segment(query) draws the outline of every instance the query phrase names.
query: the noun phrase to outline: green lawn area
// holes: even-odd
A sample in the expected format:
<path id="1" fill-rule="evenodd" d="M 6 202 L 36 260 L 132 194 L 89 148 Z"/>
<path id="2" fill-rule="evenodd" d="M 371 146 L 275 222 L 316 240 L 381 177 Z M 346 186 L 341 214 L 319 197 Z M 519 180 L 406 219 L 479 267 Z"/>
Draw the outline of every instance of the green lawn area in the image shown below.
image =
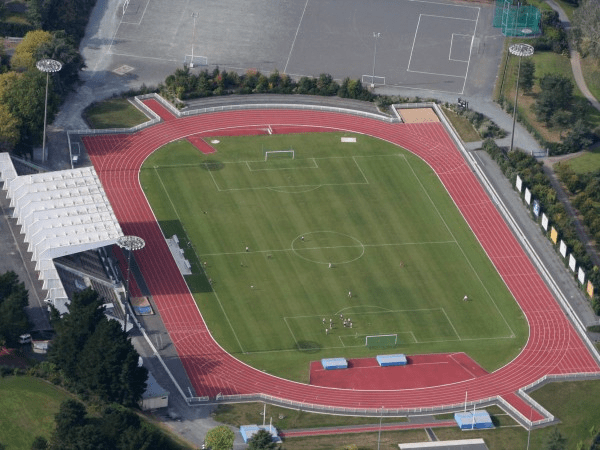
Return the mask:
<path id="1" fill-rule="evenodd" d="M 10 450 L 16 449 L 28 450 L 36 436 L 42 436 L 49 439 L 54 428 L 54 415 L 58 412 L 60 404 L 73 396 L 51 384 L 37 378 L 22 376 L 9 376 L 0 379 L 0 435 L 0 443 L 4 444 Z"/>
<path id="2" fill-rule="evenodd" d="M 518 104 L 520 114 L 527 118 L 530 123 L 535 126 L 546 140 L 556 142 L 560 140 L 560 133 L 558 129 L 548 129 L 536 120 L 535 114 L 532 110 L 532 106 L 535 102 L 536 96 L 539 91 L 538 82 L 539 78 L 546 74 L 551 73 L 563 75 L 571 80 L 574 86 L 574 96 L 583 98 L 583 95 L 576 85 L 572 72 L 570 61 L 567 57 L 551 52 L 537 52 L 531 57 L 534 62 L 536 70 L 535 72 L 536 84 L 531 94 L 524 94 L 520 89 Z M 509 57 L 502 92 L 505 98 L 513 102 L 515 93 L 518 62 L 518 58 L 514 57 Z M 590 105 L 588 105 L 587 117 L 591 124 L 592 128 L 600 125 L 600 112 Z M 505 50 L 505 55 L 509 45 L 513 43 L 522 42 L 527 43 L 527 40 L 517 39 L 506 39 Z M 501 80 L 504 69 L 505 56 L 504 55 L 499 70 L 499 80 Z M 499 98 L 500 92 L 499 87 L 495 93 L 495 99 Z"/>
<path id="3" fill-rule="evenodd" d="M 576 157 L 572 158 L 562 163 L 568 164 L 574 172 L 579 173 L 587 173 L 594 172 L 600 170 L 600 151 L 599 147 L 594 149 L 586 152 Z"/>
<path id="4" fill-rule="evenodd" d="M 595 98 L 600 101 L 600 62 L 596 59 L 594 59 L 590 56 L 580 59 L 583 74 L 587 86 L 590 91 Z"/>
<path id="5" fill-rule="evenodd" d="M 281 430 L 359 425 L 366 424 L 379 424 L 379 418 L 319 414 L 279 407 L 266 404 L 266 424 L 272 419 L 272 425 Z M 253 424 L 262 424 L 264 403 L 220 404 L 212 416 L 217 421 L 238 427 L 242 425 Z M 408 421 L 407 417 L 386 417 L 382 419 L 382 423 L 399 423 Z"/>
<path id="6" fill-rule="evenodd" d="M 84 111 L 83 115 L 89 126 L 93 129 L 124 128 L 129 128 L 140 124 L 150 120 L 149 118 L 134 106 L 126 99 L 121 98 L 113 98 L 97 103 L 92 104 Z"/>
<path id="7" fill-rule="evenodd" d="M 308 382 L 307 363 L 326 357 L 374 357 L 379 351 L 365 348 L 366 335 L 398 333 L 397 351 L 407 354 L 464 351 L 490 371 L 509 362 L 526 342 L 528 330 L 524 316 L 435 174 L 421 160 L 403 149 L 359 134 L 356 143 L 341 143 L 341 133 L 319 133 L 311 134 L 221 138 L 215 154 L 205 156 L 184 140 L 169 144 L 148 157 L 139 177 L 166 237 L 176 233 L 186 249 L 188 237 L 192 244 L 186 253 L 195 274 L 186 278 L 213 336 L 228 351 L 253 366 L 285 378 Z M 288 153 L 265 162 L 264 149 L 295 149 L 295 160 Z M 322 319 L 335 318 L 335 328 L 326 334 Z M 338 314 L 352 318 L 353 328 L 343 327 Z M 207 274 L 214 282 L 208 285 L 199 261 L 207 262 Z M 467 292 L 472 302 L 461 302 Z"/>
<path id="8" fill-rule="evenodd" d="M 474 142 L 482 140 L 482 139 L 477 131 L 469 121 L 469 120 L 464 117 L 457 114 L 453 111 L 447 108 L 443 108 L 444 113 L 456 131 L 459 135 L 463 142 Z"/>

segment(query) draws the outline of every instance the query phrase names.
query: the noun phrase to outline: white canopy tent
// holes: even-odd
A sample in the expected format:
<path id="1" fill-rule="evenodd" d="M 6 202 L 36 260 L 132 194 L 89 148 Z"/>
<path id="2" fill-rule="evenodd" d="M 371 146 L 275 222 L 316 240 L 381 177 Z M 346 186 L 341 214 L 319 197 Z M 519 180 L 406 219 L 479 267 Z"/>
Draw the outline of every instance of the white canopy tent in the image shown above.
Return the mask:
<path id="1" fill-rule="evenodd" d="M 4 182 L 13 212 L 13 216 L 22 227 L 21 231 L 31 253 L 44 288 L 49 292 L 45 301 L 55 306 L 61 314 L 67 312 L 69 301 L 52 260 L 55 258 L 114 244 L 123 233 L 94 168 L 89 167 L 30 175 L 18 176 L 8 153 L 0 153 L 0 181 Z"/>

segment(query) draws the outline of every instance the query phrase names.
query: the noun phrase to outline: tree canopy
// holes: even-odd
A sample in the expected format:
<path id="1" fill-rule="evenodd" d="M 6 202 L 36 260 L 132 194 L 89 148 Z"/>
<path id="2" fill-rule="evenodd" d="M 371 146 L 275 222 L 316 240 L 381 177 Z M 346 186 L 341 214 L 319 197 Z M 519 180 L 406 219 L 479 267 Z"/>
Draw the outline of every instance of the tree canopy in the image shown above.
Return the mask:
<path id="1" fill-rule="evenodd" d="M 248 442 L 248 450 L 261 450 L 276 449 L 276 444 L 272 440 L 272 436 L 267 430 L 261 429 L 256 433 L 254 434 Z"/>
<path id="2" fill-rule="evenodd" d="M 68 379 L 78 387 L 106 402 L 114 402 L 126 405 L 134 405 L 138 402 L 146 387 L 147 371 L 144 367 L 138 367 L 138 354 L 118 322 L 108 320 L 102 310 L 102 302 L 97 293 L 89 288 L 81 292 L 75 294 L 69 307 L 69 313 L 54 321 L 56 333 L 49 355 L 49 360 L 60 368 Z"/>
<path id="3" fill-rule="evenodd" d="M 580 0 L 578 8 L 574 10 L 573 17 L 574 32 L 578 45 L 579 49 L 584 56 L 590 54 L 596 58 L 600 58 L 600 3 L 596 0 Z"/>
<path id="4" fill-rule="evenodd" d="M 30 326 L 25 310 L 28 304 L 28 294 L 23 282 L 19 282 L 18 277 L 12 270 L 0 275 L 0 346 L 3 342 L 7 347 L 14 347 L 18 345 L 20 335 L 25 333 L 29 330 Z"/>
<path id="5" fill-rule="evenodd" d="M 213 450 L 232 450 L 235 437 L 234 432 L 226 426 L 222 425 L 214 428 L 208 431 L 205 438 L 205 444 Z"/>

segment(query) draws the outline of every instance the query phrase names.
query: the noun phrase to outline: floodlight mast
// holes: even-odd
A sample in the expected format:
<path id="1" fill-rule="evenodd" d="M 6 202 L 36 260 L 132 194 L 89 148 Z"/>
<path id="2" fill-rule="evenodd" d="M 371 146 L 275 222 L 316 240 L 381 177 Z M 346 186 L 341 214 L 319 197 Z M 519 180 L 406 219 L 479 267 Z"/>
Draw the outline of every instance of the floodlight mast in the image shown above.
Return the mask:
<path id="1" fill-rule="evenodd" d="M 130 300 L 130 291 L 129 286 L 130 274 L 131 258 L 132 251 L 140 250 L 145 247 L 145 241 L 141 237 L 135 236 L 122 236 L 117 239 L 117 244 L 120 248 L 128 250 L 128 261 L 126 279 L 126 301 Z"/>
<path id="2" fill-rule="evenodd" d="M 46 134 L 47 112 L 48 91 L 49 77 L 49 73 L 54 73 L 60 71 L 62 67 L 62 63 L 58 61 L 51 59 L 43 59 L 36 62 L 36 66 L 39 71 L 47 73 L 45 96 L 44 120 L 43 131 L 42 159 L 42 163 L 46 161 Z"/>
<path id="3" fill-rule="evenodd" d="M 525 57 L 532 56 L 534 52 L 534 47 L 528 44 L 519 43 L 510 45 L 509 50 L 510 54 L 520 57 L 519 58 L 518 70 L 517 77 L 515 99 L 513 115 L 512 133 L 511 136 L 510 152 L 512 152 L 513 148 L 514 141 L 515 127 L 517 108 L 519 85 L 519 83 L 521 60 L 524 55 Z"/>

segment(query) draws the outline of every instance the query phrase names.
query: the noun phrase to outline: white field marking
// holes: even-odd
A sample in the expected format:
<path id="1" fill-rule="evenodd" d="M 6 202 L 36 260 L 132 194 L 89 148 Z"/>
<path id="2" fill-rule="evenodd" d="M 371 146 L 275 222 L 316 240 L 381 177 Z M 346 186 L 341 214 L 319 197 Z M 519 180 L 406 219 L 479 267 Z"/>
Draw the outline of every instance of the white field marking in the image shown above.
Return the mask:
<path id="1" fill-rule="evenodd" d="M 451 5 L 447 3 L 436 2 L 429 0 L 407 0 L 412 2 L 429 3 L 439 5 L 457 7 L 480 9 L 479 7 L 469 6 L 465 5 L 453 4 Z"/>
<path id="2" fill-rule="evenodd" d="M 437 15 L 429 14 L 421 14 L 421 15 L 429 17 L 433 17 L 446 19 L 457 20 L 471 21 L 476 22 L 477 19 L 471 19 L 458 17 L 446 16 Z"/>
<path id="3" fill-rule="evenodd" d="M 367 185 L 369 182 L 367 178 L 362 169 L 356 160 L 356 158 L 354 155 L 352 158 L 357 167 L 362 175 Z"/>
<path id="4" fill-rule="evenodd" d="M 461 90 L 461 95 L 463 94 L 466 86 L 466 82 L 467 80 L 471 57 L 472 53 L 473 45 L 473 41 L 476 33 L 480 11 L 478 7 L 477 19 L 475 24 L 475 28 L 473 34 L 473 36 L 471 42 L 469 54 L 469 61 L 467 62 L 467 66 L 462 92 Z"/>
<path id="5" fill-rule="evenodd" d="M 414 73 L 426 74 L 431 75 L 441 76 L 457 78 L 465 78 L 465 76 L 456 75 L 439 73 L 427 72 L 423 71 L 419 71 L 407 69 L 407 72 Z"/>
<path id="6" fill-rule="evenodd" d="M 209 169 L 207 170 L 217 190 L 217 192 L 222 192 L 222 191 L 219 186 L 214 177 L 212 174 L 212 171 Z"/>
<path id="7" fill-rule="evenodd" d="M 127 57 L 128 58 L 133 58 L 146 59 L 158 61 L 178 62 L 180 62 L 180 59 L 168 58 L 162 57 L 158 57 L 144 56 L 133 54 L 124 53 L 120 53 L 109 51 L 111 55 Z"/>
<path id="8" fill-rule="evenodd" d="M 288 67 L 292 52 L 295 45 L 296 40 L 305 14 L 309 0 L 306 0 L 306 1 L 300 20 L 293 40 L 287 60 L 284 68 L 283 73 L 287 73 L 287 67 Z"/>
<path id="9" fill-rule="evenodd" d="M 407 71 L 410 71 L 410 66 L 415 45 L 421 18 L 422 14 L 419 14 L 419 17 L 413 40 L 413 44 L 412 46 L 408 64 L 407 69 Z"/>
<path id="10" fill-rule="evenodd" d="M 343 347 L 347 347 L 346 346 L 344 343 L 341 335 L 339 335 L 338 338 L 340 341 Z"/>
<path id="11" fill-rule="evenodd" d="M 447 320 L 454 331 L 459 340 L 462 340 L 460 336 L 452 322 L 443 307 L 439 308 L 441 309 Z"/>
<path id="12" fill-rule="evenodd" d="M 313 166 L 311 167 L 304 167 L 306 166 L 300 167 L 278 168 L 252 169 L 250 165 L 249 166 L 249 162 L 255 162 L 253 161 L 245 161 L 245 163 L 248 169 L 248 171 L 252 172 L 269 171 L 292 170 L 313 169 L 319 169 L 319 167 L 317 163 L 315 158 L 305 158 L 308 160 L 313 160 Z M 300 159 L 296 159 L 296 161 L 298 160 Z M 264 160 L 262 163 L 264 164 Z"/>
<path id="13" fill-rule="evenodd" d="M 392 310 L 381 308 L 388 312 L 396 313 L 401 312 L 407 312 L 430 311 L 434 311 L 442 309 L 440 308 L 427 308 L 419 309 L 397 310 Z M 295 316 L 285 316 L 290 319 L 313 318 L 317 318 L 321 319 L 321 318 L 330 316 L 332 314 L 328 313 L 323 315 L 317 315 Z M 361 315 L 365 315 L 382 314 L 382 312 L 377 312 L 354 313 L 352 314 L 356 316 Z M 366 334 L 363 336 L 370 336 L 373 334 Z M 393 335 L 398 333 L 394 332 Z M 363 305 L 359 307 L 364 307 Z"/>
<path id="14" fill-rule="evenodd" d="M 388 86 L 396 87 L 400 87 L 404 89 L 417 90 L 421 91 L 434 92 L 446 93 L 453 94 L 462 94 L 462 92 L 437 89 L 431 89 L 416 87 L 408 86 L 401 84 L 393 84 L 395 85 L 390 85 Z"/>
<path id="15" fill-rule="evenodd" d="M 476 378 L 476 375 L 473 373 L 467 368 L 462 365 L 454 358 L 454 354 L 450 354 L 449 357 L 457 364 L 463 369 L 469 373 L 473 378 Z"/>
<path id="16" fill-rule="evenodd" d="M 285 322 L 287 327 L 291 334 L 296 344 L 296 347 L 299 348 L 298 340 L 296 338 L 292 330 L 287 321 L 287 317 L 283 317 L 284 321 Z"/>
<path id="17" fill-rule="evenodd" d="M 345 183 L 325 183 L 317 185 L 310 184 L 306 185 L 294 185 L 272 186 L 255 187 L 239 188 L 219 189 L 219 192 L 241 192 L 246 191 L 265 190 L 299 188 L 317 188 L 327 186 L 340 186 L 363 185 L 368 185 L 368 183 L 362 182 L 349 182 Z"/>
<path id="18" fill-rule="evenodd" d="M 228 323 L 239 346 L 242 353 L 245 353 L 244 348 L 241 343 L 224 308 L 216 291 L 212 286 L 212 291 L 219 304 Z M 155 167 L 155 171 L 158 177 L 162 187 L 179 221 L 183 224 L 183 222 L 168 192 L 167 191 L 163 181 L 159 173 Z M 197 258 L 199 256 L 196 254 Z M 197 259 L 200 260 L 200 258 Z"/>
<path id="19" fill-rule="evenodd" d="M 351 245 L 341 246 L 315 247 L 304 247 L 300 250 L 309 249 L 322 249 L 355 248 L 368 247 L 373 248 L 382 247 L 397 246 L 418 245 L 441 244 L 455 244 L 455 241 L 433 241 L 429 242 L 416 242 L 400 243 L 378 244 Z M 223 256 L 238 255 L 252 253 L 264 253 L 287 252 L 293 252 L 296 250 L 292 248 L 285 249 L 252 250 L 249 252 L 244 251 L 226 252 L 207 254 L 203 254 L 200 256 Z"/>
<path id="20" fill-rule="evenodd" d="M 313 191 L 318 189 L 323 186 L 319 185 L 318 186 L 314 186 L 301 190 L 297 190 L 291 189 L 287 190 L 284 188 L 270 187 L 266 189 L 276 192 L 291 194 L 299 194 Z"/>
<path id="21" fill-rule="evenodd" d="M 150 0 L 147 0 L 146 5 L 142 14 L 142 15 L 137 23 L 133 22 L 121 22 L 127 24 L 135 25 L 140 26 L 147 9 L 150 2 Z M 129 7 L 129 4 L 128 5 Z"/>
<path id="22" fill-rule="evenodd" d="M 468 35 L 457 33 L 452 33 L 450 46 L 449 55 L 449 61 L 453 61 L 460 62 L 468 63 L 468 60 L 464 60 L 454 59 L 452 58 L 453 40 L 454 36 L 460 36 L 471 37 L 471 46 L 472 44 L 473 35 Z"/>
<path id="23" fill-rule="evenodd" d="M 436 205 L 431 198 L 429 194 L 407 158 L 404 158 L 417 180 L 423 191 L 429 199 L 430 202 L 448 231 L 456 243 L 463 256 L 488 296 L 489 298 L 504 321 L 512 336 L 515 336 L 514 330 L 510 326 L 504 315 L 502 313 L 486 286 L 481 279 L 478 273 L 467 256 L 459 242 L 457 241 L 455 236 L 446 222 Z"/>

